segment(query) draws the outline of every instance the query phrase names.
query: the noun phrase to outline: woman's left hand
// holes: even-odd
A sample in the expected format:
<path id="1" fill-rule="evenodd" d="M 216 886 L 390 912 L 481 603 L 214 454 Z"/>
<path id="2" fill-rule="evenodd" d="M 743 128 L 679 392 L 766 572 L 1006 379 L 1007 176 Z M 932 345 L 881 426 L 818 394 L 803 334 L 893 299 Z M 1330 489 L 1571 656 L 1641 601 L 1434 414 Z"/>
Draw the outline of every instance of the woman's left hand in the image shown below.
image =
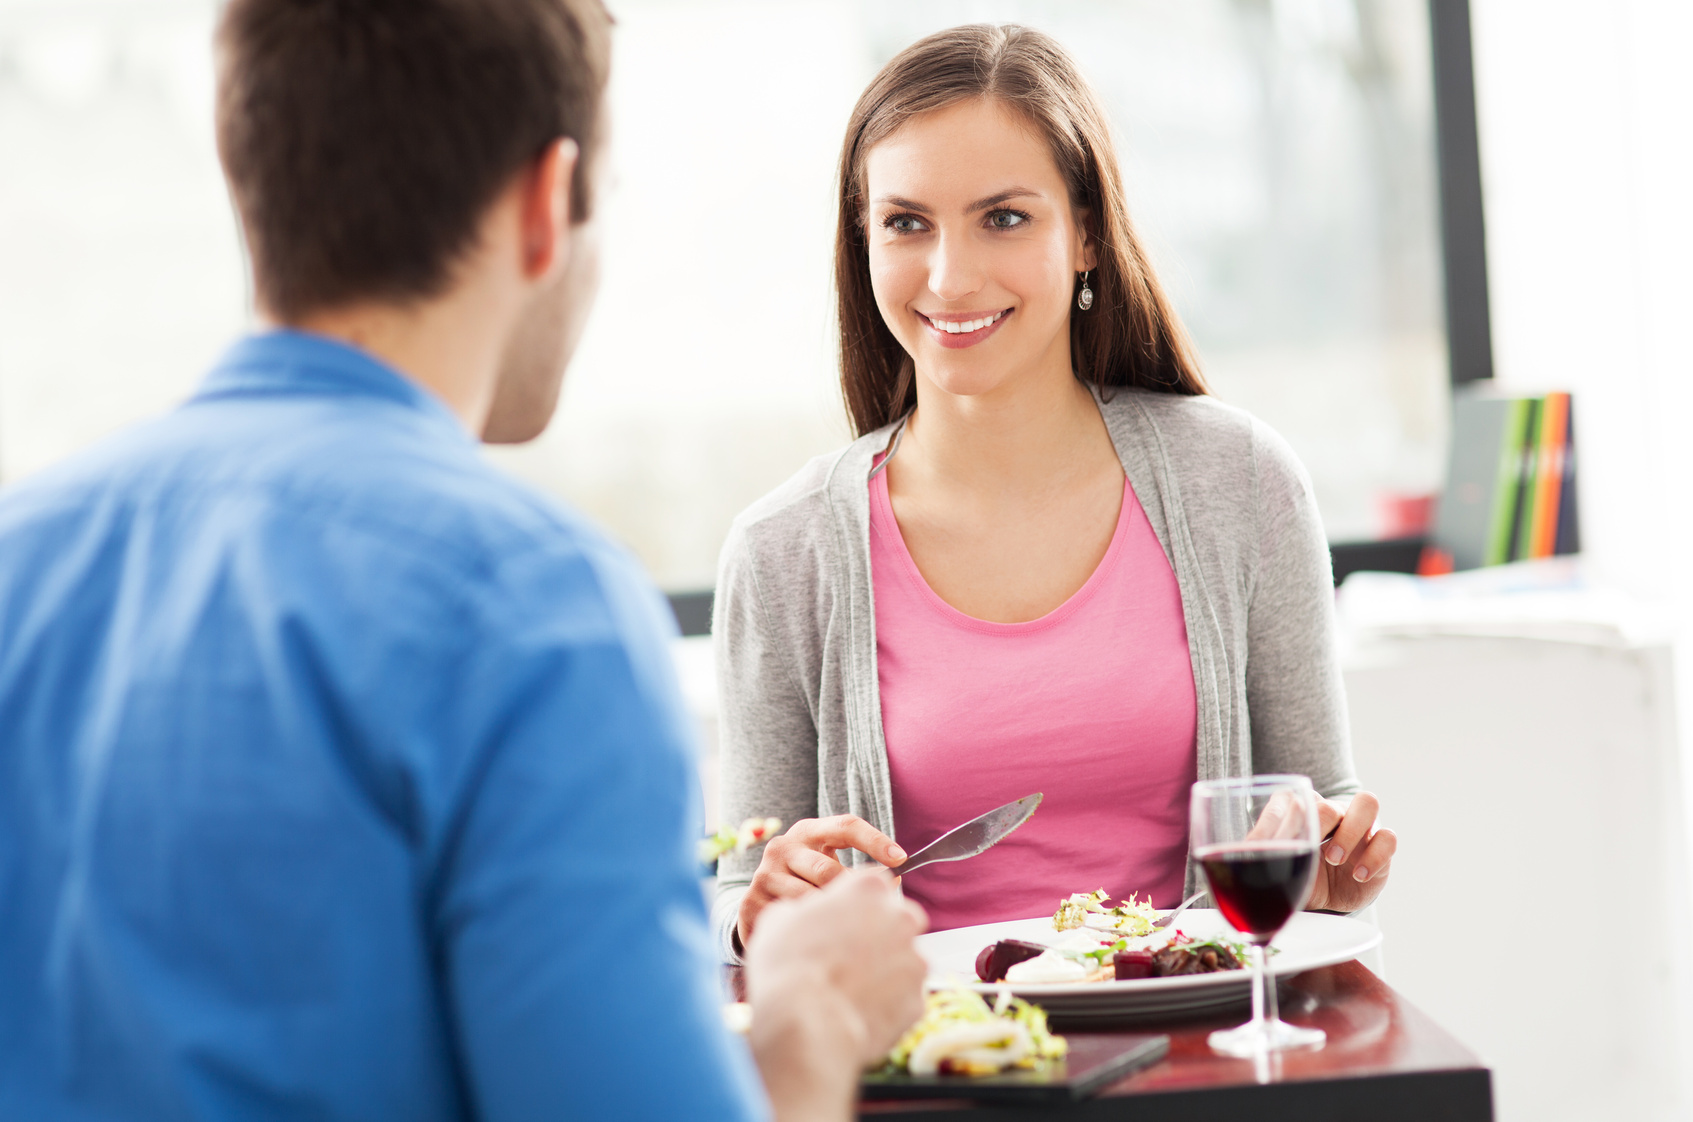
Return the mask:
<path id="1" fill-rule="evenodd" d="M 1307 909 L 1351 912 L 1370 904 L 1383 890 L 1397 846 L 1397 837 L 1391 829 L 1376 827 L 1380 803 L 1372 793 L 1361 792 L 1346 805 L 1323 799 L 1319 805 L 1319 830 L 1327 839 L 1319 845 L 1319 873 Z"/>

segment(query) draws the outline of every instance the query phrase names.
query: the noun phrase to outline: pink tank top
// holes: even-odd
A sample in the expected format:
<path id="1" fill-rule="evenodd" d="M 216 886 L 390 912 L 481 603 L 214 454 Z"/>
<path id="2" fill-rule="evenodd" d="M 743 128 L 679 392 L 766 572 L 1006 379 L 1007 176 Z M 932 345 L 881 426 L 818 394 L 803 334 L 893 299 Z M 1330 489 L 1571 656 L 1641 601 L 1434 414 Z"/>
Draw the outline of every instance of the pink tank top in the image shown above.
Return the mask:
<path id="1" fill-rule="evenodd" d="M 1196 699 L 1179 589 L 1170 565 L 1127 480 L 1116 530 L 1103 559 L 1083 587 L 1046 617 L 1010 625 L 974 619 L 951 607 L 929 588 L 906 548 L 890 504 L 885 472 L 872 479 L 870 540 L 882 714 L 891 776 L 894 822 L 899 842 L 909 853 L 982 812 L 1039 790 L 1046 798 L 1031 820 L 976 859 L 925 867 L 903 882 L 905 894 L 925 905 L 934 930 L 1050 914 L 1063 896 L 1104 887 L 1116 898 L 1135 892 L 1164 908 L 1178 904 L 1185 877 L 1190 789 L 1196 778 Z"/>

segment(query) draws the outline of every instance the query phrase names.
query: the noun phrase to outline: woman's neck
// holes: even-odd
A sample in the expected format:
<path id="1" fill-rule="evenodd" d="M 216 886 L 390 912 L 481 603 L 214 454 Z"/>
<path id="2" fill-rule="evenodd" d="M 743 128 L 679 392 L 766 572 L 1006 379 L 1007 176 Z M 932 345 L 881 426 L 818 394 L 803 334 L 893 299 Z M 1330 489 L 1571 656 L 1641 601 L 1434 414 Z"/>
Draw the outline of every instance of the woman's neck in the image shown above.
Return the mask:
<path id="1" fill-rule="evenodd" d="M 1063 603 L 1085 583 L 1107 551 L 1119 519 L 1124 493 L 1124 472 L 1092 394 L 1069 373 L 1066 365 L 1041 377 L 1011 382 L 988 393 L 967 396 L 946 394 L 932 383 L 919 382 L 919 404 L 886 475 L 889 499 L 908 552 L 932 591 L 953 607 L 976 619 L 1010 623 L 1038 619 Z"/>
<path id="2" fill-rule="evenodd" d="M 947 393 L 919 376 L 918 405 L 909 422 L 898 459 L 906 462 L 889 467 L 912 480 L 1008 496 L 1020 493 L 1045 493 L 1057 478 L 1088 471 L 1104 454 L 1115 458 L 1103 420 L 1091 394 L 1076 378 L 1068 375 L 1020 379 L 984 394 L 966 396 Z"/>

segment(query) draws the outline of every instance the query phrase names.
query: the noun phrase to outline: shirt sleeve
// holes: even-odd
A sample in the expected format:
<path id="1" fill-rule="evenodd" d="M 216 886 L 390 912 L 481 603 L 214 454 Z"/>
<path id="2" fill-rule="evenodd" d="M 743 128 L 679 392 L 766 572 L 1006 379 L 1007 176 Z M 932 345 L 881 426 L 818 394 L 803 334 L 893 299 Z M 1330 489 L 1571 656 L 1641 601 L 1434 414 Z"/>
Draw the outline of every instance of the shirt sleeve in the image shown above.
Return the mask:
<path id="1" fill-rule="evenodd" d="M 630 567 L 590 559 L 544 566 L 512 584 L 534 590 L 490 611 L 483 643 L 489 652 L 458 687 L 472 700 L 479 743 L 466 755 L 457 806 L 445 830 L 434 910 L 444 981 L 474 1116 L 491 1122 L 563 1118 L 746 1119 L 763 1117 L 767 1109 L 747 1048 L 722 1027 L 719 969 L 711 948 L 695 850 L 701 823 L 695 753 L 668 654 L 661 600 Z"/>
<path id="2" fill-rule="evenodd" d="M 714 606 L 713 635 L 719 694 L 719 748 L 722 771 L 720 793 L 723 822 L 736 825 L 748 817 L 778 817 L 785 827 L 818 814 L 818 734 L 810 706 L 797 681 L 798 668 L 793 653 L 772 633 L 751 547 L 743 527 L 734 527 L 723 549 Z M 720 861 L 717 894 L 711 913 L 718 953 L 725 962 L 739 961 L 734 935 L 739 908 L 763 850 L 759 849 L 743 854 L 728 854 Z"/>
<path id="3" fill-rule="evenodd" d="M 1347 710 L 1338 652 L 1332 572 L 1326 539 L 1309 480 L 1290 447 L 1266 425 L 1253 421 L 1253 447 L 1257 485 L 1258 559 L 1249 607 L 1246 676 L 1254 773 L 1305 774 L 1323 796 L 1347 797 L 1358 790 L 1350 745 Z"/>

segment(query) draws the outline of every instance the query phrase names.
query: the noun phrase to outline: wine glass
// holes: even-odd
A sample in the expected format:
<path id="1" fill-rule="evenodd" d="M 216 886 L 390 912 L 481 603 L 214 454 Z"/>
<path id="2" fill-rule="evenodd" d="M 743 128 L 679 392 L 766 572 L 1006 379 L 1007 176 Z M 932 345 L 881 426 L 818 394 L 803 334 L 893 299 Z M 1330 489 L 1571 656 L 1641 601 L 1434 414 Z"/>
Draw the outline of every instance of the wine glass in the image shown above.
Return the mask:
<path id="1" fill-rule="evenodd" d="M 1263 775 L 1240 778 L 1202 781 L 1193 786 L 1190 815 L 1191 843 L 1217 907 L 1248 944 L 1253 976 L 1252 1020 L 1236 1028 L 1213 1032 L 1208 1039 L 1214 1051 L 1246 1058 L 1286 1049 L 1321 1046 L 1327 1038 L 1321 1030 L 1290 1025 L 1279 1019 L 1274 982 L 1266 967 L 1267 948 L 1272 939 L 1309 898 L 1319 867 L 1318 797 L 1308 778 L 1294 775 Z"/>

